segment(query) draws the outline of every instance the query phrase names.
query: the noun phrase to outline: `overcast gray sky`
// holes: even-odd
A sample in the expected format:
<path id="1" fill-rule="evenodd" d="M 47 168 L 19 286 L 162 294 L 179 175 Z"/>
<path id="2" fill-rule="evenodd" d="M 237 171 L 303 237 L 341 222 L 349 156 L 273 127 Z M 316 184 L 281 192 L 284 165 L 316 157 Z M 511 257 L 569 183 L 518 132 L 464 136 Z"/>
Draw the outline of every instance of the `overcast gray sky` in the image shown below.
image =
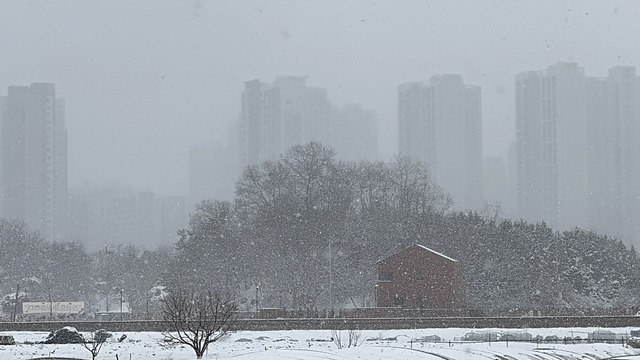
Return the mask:
<path id="1" fill-rule="evenodd" d="M 165 194 L 187 194 L 188 146 L 213 140 L 226 140 L 229 124 L 238 117 L 240 93 L 245 80 L 256 78 L 269 82 L 279 75 L 307 75 L 309 85 L 326 87 L 331 101 L 338 105 L 357 101 L 379 113 L 381 153 L 385 159 L 396 153 L 396 88 L 399 83 L 422 80 L 438 73 L 461 73 L 467 83 L 482 85 L 485 156 L 503 156 L 514 138 L 513 101 L 514 74 L 519 71 L 540 69 L 559 61 L 577 61 L 592 76 L 605 76 L 608 68 L 617 65 L 636 65 L 640 59 L 640 1 L 450 1 L 273 1 L 164 1 L 160 0 L 56 1 L 3 0 L 0 11 L 0 94 L 6 94 L 6 86 L 43 82 L 56 82 L 58 96 L 66 98 L 70 184 L 113 180 Z"/>

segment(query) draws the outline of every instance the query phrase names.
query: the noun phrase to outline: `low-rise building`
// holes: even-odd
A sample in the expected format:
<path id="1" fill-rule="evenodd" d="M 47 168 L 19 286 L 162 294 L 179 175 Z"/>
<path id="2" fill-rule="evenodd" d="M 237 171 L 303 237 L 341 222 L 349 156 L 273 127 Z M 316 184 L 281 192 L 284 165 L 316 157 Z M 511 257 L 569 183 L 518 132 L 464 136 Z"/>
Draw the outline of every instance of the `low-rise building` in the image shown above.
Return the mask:
<path id="1" fill-rule="evenodd" d="M 376 307 L 399 307 L 407 309 L 444 309 L 449 310 L 466 308 L 466 298 L 462 270 L 458 261 L 430 249 L 424 246 L 415 244 L 382 260 L 377 263 L 378 279 L 376 286 Z"/>

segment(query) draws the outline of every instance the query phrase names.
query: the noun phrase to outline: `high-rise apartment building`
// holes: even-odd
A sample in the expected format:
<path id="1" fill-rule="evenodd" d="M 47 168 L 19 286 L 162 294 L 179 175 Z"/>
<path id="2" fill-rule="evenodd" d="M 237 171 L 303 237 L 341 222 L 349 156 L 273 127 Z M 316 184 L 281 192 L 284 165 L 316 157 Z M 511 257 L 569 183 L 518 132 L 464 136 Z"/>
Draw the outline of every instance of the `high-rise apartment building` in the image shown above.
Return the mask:
<path id="1" fill-rule="evenodd" d="M 640 228 L 636 223 L 640 215 L 640 79 L 636 74 L 635 66 L 618 66 L 609 70 L 608 78 L 588 78 L 587 85 L 587 149 L 588 165 L 587 190 L 588 194 L 589 224 L 594 229 L 632 242 L 638 240 Z"/>
<path id="2" fill-rule="evenodd" d="M 278 92 L 280 117 L 281 126 L 275 126 L 279 131 L 274 140 L 280 140 L 279 150 L 275 143 L 273 150 L 277 151 L 276 156 L 295 145 L 302 144 L 312 141 L 326 142 L 330 107 L 326 89 L 319 87 L 310 87 L 306 85 L 306 77 L 300 76 L 278 76 L 272 84 L 271 87 Z M 278 120 L 277 115 L 271 119 L 271 123 L 264 125 L 271 126 Z"/>
<path id="3" fill-rule="evenodd" d="M 585 102 L 586 86 L 584 70 L 575 63 L 558 63 L 543 70 L 517 73 L 515 83 L 516 105 L 516 129 L 518 196 L 518 211 L 521 217 L 534 221 L 545 221 L 553 227 L 566 228 L 587 225 L 586 182 L 587 171 Z"/>
<path id="4" fill-rule="evenodd" d="M 270 88 L 268 84 L 255 80 L 245 82 L 245 89 L 241 95 L 241 107 L 239 119 L 237 124 L 238 144 L 238 159 L 241 171 L 248 165 L 257 163 L 276 156 L 279 149 L 281 121 L 280 116 L 280 104 L 278 91 Z"/>
<path id="5" fill-rule="evenodd" d="M 618 66 L 610 69 L 607 78 L 586 77 L 583 69 L 574 63 L 557 63 L 542 71 L 524 72 L 516 76 L 516 102 L 518 213 L 522 218 L 532 221 L 545 221 L 558 230 L 578 226 L 623 239 L 629 243 L 638 242 L 640 228 L 635 221 L 640 215 L 640 80 L 633 66 Z"/>
<path id="6" fill-rule="evenodd" d="M 456 207 L 460 209 L 478 209 L 482 204 L 482 184 L 483 168 L 482 145 L 482 119 L 481 90 L 479 86 L 472 86 L 464 84 L 461 74 L 433 75 L 428 81 L 407 83 L 398 86 L 399 154 L 425 163 L 430 170 L 433 180 L 452 196 Z"/>
<path id="7" fill-rule="evenodd" d="M 180 196 L 158 196 L 150 192 L 141 192 L 127 186 L 122 186 L 116 183 L 108 183 L 97 187 L 87 186 L 80 188 L 72 188 L 70 192 L 69 227 L 69 240 L 80 242 L 90 251 L 101 249 L 106 245 L 120 244 L 137 246 L 138 248 L 151 249 L 161 246 L 171 246 L 178 241 L 177 231 L 187 227 L 187 215 L 188 207 L 184 198 Z"/>
<path id="8" fill-rule="evenodd" d="M 64 103 L 62 99 L 56 98 L 55 85 L 46 83 L 35 83 L 28 86 L 9 86 L 8 95 L 2 99 L 0 119 L 0 217 L 25 221 L 31 230 L 38 231 L 45 238 L 51 240 L 66 240 L 67 200 L 67 131 L 65 125 Z"/>
<path id="9" fill-rule="evenodd" d="M 263 83 L 258 80 L 247 81 L 241 97 L 241 108 L 239 120 L 235 129 L 238 140 L 238 159 L 241 171 L 248 165 L 276 159 L 294 145 L 304 144 L 315 140 L 335 149 L 339 158 L 351 160 L 377 159 L 378 136 L 376 116 L 374 112 L 363 108 L 358 104 L 348 104 L 341 108 L 332 105 L 328 99 L 327 90 L 320 87 L 311 87 L 306 85 L 306 76 L 279 76 L 271 84 Z"/>

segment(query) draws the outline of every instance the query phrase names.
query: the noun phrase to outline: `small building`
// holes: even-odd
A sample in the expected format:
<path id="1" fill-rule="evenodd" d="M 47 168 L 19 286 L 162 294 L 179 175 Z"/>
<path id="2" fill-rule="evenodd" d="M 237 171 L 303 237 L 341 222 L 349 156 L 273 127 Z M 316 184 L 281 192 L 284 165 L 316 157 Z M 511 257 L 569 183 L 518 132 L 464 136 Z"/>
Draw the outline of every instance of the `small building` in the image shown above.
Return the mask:
<path id="1" fill-rule="evenodd" d="M 426 309 L 449 310 L 466 308 L 466 298 L 462 270 L 459 263 L 455 260 L 421 245 L 416 244 L 386 258 L 381 260 L 377 263 L 378 279 L 376 286 L 376 307 L 400 307 L 406 309 Z"/>

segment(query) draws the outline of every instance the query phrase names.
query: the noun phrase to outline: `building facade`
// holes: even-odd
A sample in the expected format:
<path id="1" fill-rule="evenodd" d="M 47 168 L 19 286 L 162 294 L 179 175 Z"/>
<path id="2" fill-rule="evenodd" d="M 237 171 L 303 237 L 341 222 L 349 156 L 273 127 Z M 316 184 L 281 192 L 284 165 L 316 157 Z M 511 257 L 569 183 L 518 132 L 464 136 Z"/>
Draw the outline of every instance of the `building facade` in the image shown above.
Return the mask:
<path id="1" fill-rule="evenodd" d="M 462 209 L 479 209 L 483 203 L 482 184 L 483 168 L 482 145 L 482 120 L 481 89 L 477 86 L 465 85 L 461 75 L 433 75 L 428 81 L 407 83 L 398 86 L 398 126 L 399 146 L 398 151 L 400 156 L 407 156 L 428 166 L 434 181 L 453 197 L 455 207 Z"/>
<path id="2" fill-rule="evenodd" d="M 257 164 L 267 160 L 276 159 L 293 145 L 306 143 L 313 140 L 323 142 L 327 140 L 327 131 L 330 109 L 326 89 L 306 86 L 306 77 L 296 76 L 280 76 L 271 84 L 262 83 L 258 80 L 247 81 L 241 97 L 241 107 L 238 130 L 239 162 L 240 168 L 244 169 L 247 165 Z"/>
<path id="3" fill-rule="evenodd" d="M 591 228 L 632 242 L 638 240 L 640 228 L 636 223 L 640 215 L 640 81 L 633 66 L 618 66 L 610 69 L 608 78 L 587 78 L 587 157 L 588 161 L 587 172 L 588 218 Z"/>
<path id="4" fill-rule="evenodd" d="M 354 160 L 377 158 L 377 123 L 375 113 L 356 104 L 349 104 L 340 109 L 336 108 L 328 99 L 327 90 L 323 88 L 307 86 L 305 76 L 279 76 L 270 84 L 254 80 L 245 82 L 245 88 L 241 96 L 241 108 L 236 130 L 238 141 L 238 156 L 239 174 L 247 165 L 258 164 L 266 160 L 275 160 L 293 146 L 315 141 L 334 148 L 339 158 Z"/>
<path id="5" fill-rule="evenodd" d="M 376 307 L 398 307 L 410 309 L 428 309 L 451 310 L 466 308 L 466 295 L 461 267 L 457 261 L 421 245 L 416 244 L 382 260 L 377 263 L 378 279 L 376 286 Z"/>
<path id="6" fill-rule="evenodd" d="M 47 83 L 34 83 L 29 86 L 10 86 L 6 97 L 2 98 L 0 105 L 0 198 L 0 217 L 24 221 L 31 230 L 39 232 L 42 237 L 49 240 L 66 240 L 67 230 L 67 131 L 65 125 L 64 100 L 56 98 L 55 85 Z"/>
<path id="7" fill-rule="evenodd" d="M 523 72 L 516 75 L 515 85 L 516 103 L 516 124 L 518 211 L 520 217 L 533 221 L 544 221 L 556 229 L 587 225 L 586 183 L 587 161 L 586 155 L 585 82 L 584 70 L 575 63 L 558 63 L 540 71 Z"/>
<path id="8" fill-rule="evenodd" d="M 610 69 L 607 78 L 586 77 L 583 69 L 575 63 L 558 63 L 540 71 L 523 72 L 516 76 L 516 127 L 518 216 L 530 221 L 544 221 L 557 230 L 563 230 L 577 226 L 620 238 L 629 243 L 638 242 L 640 229 L 635 221 L 640 215 L 640 81 L 633 66 L 618 66 Z"/>
<path id="9" fill-rule="evenodd" d="M 69 198 L 69 239 L 83 244 L 88 250 L 93 251 L 117 244 L 131 245 L 144 249 L 154 249 L 160 246 L 173 246 L 178 240 L 177 230 L 186 228 L 188 224 L 188 214 L 189 208 L 184 196 L 158 196 L 152 192 L 138 191 L 128 186 L 122 186 L 117 183 L 108 183 L 100 186 L 85 186 L 71 189 Z"/>

